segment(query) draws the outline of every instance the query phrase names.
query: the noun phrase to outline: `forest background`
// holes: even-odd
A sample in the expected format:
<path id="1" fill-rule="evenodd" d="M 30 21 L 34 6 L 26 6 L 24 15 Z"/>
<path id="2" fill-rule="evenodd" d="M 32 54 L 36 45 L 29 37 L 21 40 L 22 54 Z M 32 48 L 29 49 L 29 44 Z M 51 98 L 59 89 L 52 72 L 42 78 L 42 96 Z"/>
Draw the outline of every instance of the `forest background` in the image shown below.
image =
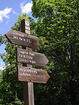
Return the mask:
<path id="1" fill-rule="evenodd" d="M 50 76 L 50 79 L 47 84 L 34 84 L 35 100 L 35 105 L 79 105 L 79 57 L 79 0 L 32 0 L 33 2 L 32 10 L 32 14 L 36 19 L 36 21 L 29 17 L 25 13 L 20 16 L 19 16 L 14 25 L 11 29 L 19 31 L 21 30 L 20 24 L 22 19 L 27 18 L 31 19 L 30 20 L 31 31 L 31 35 L 35 35 L 35 36 L 39 37 L 40 48 L 39 48 L 38 52 L 43 53 L 46 55 L 49 60 L 49 61 L 48 65 L 43 69 L 47 70 Z M 9 42 L 8 41 L 5 36 L 1 35 L 0 38 L 0 43 L 3 43 L 7 46 L 5 47 L 6 53 L 1 54 L 1 57 L 5 63 L 6 66 L 5 69 L 1 75 L 4 79 L 0 79 L 0 105 L 22 105 L 23 103 L 23 83 L 19 82 L 17 79 L 17 70 L 16 68 L 18 64 L 16 60 L 16 48 L 21 46 L 14 45 Z"/>

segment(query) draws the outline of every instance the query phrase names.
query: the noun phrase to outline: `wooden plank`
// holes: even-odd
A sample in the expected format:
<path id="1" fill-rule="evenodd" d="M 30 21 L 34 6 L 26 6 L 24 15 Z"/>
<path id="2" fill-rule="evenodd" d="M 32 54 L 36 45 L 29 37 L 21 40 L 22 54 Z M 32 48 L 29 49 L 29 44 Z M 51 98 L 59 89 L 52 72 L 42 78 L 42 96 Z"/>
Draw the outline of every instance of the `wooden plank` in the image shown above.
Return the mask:
<path id="1" fill-rule="evenodd" d="M 30 67 L 19 67 L 18 65 L 18 80 L 21 81 L 35 82 L 38 83 L 47 83 L 48 79 L 49 79 L 49 75 L 48 74 L 45 70 L 32 68 Z"/>
<path id="2" fill-rule="evenodd" d="M 30 64 L 40 66 L 45 66 L 48 62 L 48 60 L 44 54 L 39 53 L 31 51 L 31 49 L 28 53 L 28 49 L 24 50 L 26 49 L 17 48 L 17 60 L 18 62 Z M 28 54 L 29 52 L 29 56 Z"/>
<path id="3" fill-rule="evenodd" d="M 25 33 L 13 30 L 10 30 L 10 31 L 6 33 L 6 36 L 11 43 L 20 45 L 32 48 L 38 49 L 39 46 L 38 37 L 26 34 Z M 27 29 L 27 31 L 28 31 L 28 30 Z"/>
<path id="4" fill-rule="evenodd" d="M 25 80 L 24 85 L 24 105 L 34 105 L 34 94 L 33 83 L 31 82 L 26 82 Z M 27 65 L 27 67 L 32 67 L 32 65 Z"/>

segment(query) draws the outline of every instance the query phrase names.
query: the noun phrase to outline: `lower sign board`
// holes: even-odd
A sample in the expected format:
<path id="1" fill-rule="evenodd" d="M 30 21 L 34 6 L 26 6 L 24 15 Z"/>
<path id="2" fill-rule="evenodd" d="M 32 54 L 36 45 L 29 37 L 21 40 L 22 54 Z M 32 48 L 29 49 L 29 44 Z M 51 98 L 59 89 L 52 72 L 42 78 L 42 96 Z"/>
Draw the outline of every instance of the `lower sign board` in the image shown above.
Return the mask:
<path id="1" fill-rule="evenodd" d="M 22 67 L 18 66 L 18 80 L 21 81 L 33 82 L 42 83 L 47 83 L 47 82 L 50 77 L 46 71 L 39 69 L 37 69 L 29 67 Z"/>
<path id="2" fill-rule="evenodd" d="M 39 53 L 31 51 L 28 51 L 28 49 L 24 50 L 26 49 L 17 48 L 17 61 L 21 63 L 25 63 L 39 66 L 45 66 L 48 62 L 48 60 L 44 54 Z"/>

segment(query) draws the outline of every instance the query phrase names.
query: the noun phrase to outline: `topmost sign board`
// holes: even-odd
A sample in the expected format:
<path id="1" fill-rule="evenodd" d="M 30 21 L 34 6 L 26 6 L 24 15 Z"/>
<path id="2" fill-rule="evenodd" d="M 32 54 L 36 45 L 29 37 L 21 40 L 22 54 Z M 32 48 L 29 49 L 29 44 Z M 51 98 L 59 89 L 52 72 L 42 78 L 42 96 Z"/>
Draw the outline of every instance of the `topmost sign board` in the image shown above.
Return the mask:
<path id="1" fill-rule="evenodd" d="M 23 32 L 29 35 L 30 35 L 30 21 L 27 19 L 23 19 L 21 22 L 21 32 Z"/>
<path id="2" fill-rule="evenodd" d="M 38 37 L 26 34 L 18 31 L 12 30 L 10 30 L 6 35 L 6 36 L 9 40 L 11 43 L 20 45 L 32 48 L 37 49 L 38 49 L 39 46 Z"/>

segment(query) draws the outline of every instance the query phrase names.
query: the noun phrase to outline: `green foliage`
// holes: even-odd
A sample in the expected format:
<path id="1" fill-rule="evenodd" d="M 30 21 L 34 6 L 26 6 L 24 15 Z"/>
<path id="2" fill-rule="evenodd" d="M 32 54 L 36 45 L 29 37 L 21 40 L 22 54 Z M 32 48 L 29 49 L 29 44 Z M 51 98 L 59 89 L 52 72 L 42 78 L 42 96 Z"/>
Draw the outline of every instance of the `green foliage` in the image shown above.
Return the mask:
<path id="1" fill-rule="evenodd" d="M 47 67 L 48 71 L 50 70 L 51 72 L 51 77 L 48 83 L 48 86 L 45 87 L 45 89 L 42 88 L 43 93 L 37 92 L 36 95 L 40 97 L 37 99 L 36 100 L 36 104 L 40 105 L 44 104 L 45 105 L 64 105 L 62 104 L 69 105 L 78 105 L 79 103 L 78 99 L 79 93 L 78 84 L 79 86 L 79 64 L 78 66 L 79 58 L 79 29 L 79 1 L 77 0 L 36 0 L 32 0 L 33 2 L 32 13 L 33 11 L 33 16 L 37 18 L 36 28 L 35 29 L 36 33 L 40 40 L 40 48 L 39 52 L 43 52 L 48 57 L 49 61 L 49 63 Z M 40 102 L 38 102 L 38 99 L 40 99 Z M 40 87 L 38 87 L 39 89 L 40 91 Z M 38 91 L 37 87 L 36 90 Z M 51 81 L 51 85 L 50 83 Z M 48 88 L 48 92 L 47 90 Z M 47 99 L 46 97 L 47 95 Z"/>
<path id="2" fill-rule="evenodd" d="M 3 39 L 3 37 L 0 33 L 0 46 L 3 42 L 2 37 Z"/>
<path id="3" fill-rule="evenodd" d="M 0 83 L 2 80 L 2 71 L 0 71 Z"/>
<path id="4" fill-rule="evenodd" d="M 38 51 L 45 54 L 49 60 L 49 61 L 48 65 L 44 68 L 49 72 L 50 76 L 50 79 L 47 84 L 35 84 L 35 104 L 42 105 L 78 105 L 79 103 L 79 63 L 78 65 L 79 61 L 79 1 L 77 0 L 32 0 L 33 2 L 32 13 L 33 11 L 33 16 L 37 18 L 37 22 L 35 24 L 35 21 L 30 18 L 31 24 L 31 34 L 34 35 L 38 36 L 39 38 L 40 47 Z M 7 40 L 4 36 L 4 41 L 3 41 L 6 45 L 5 49 L 7 53 L 1 56 L 4 61 L 6 65 L 6 67 L 3 74 L 3 81 L 1 81 L 0 86 L 0 104 L 5 105 L 5 104 L 10 105 L 22 105 L 23 103 L 23 83 L 17 81 L 17 73 L 16 68 L 18 63 L 16 61 L 16 48 L 21 46 L 13 45 L 7 41 L 9 40 Z M 24 17 L 28 18 L 29 17 L 25 14 L 21 15 L 23 16 L 19 16 L 15 24 L 12 28 L 12 29 L 20 31 L 20 25 L 21 19 L 26 18 Z"/>

